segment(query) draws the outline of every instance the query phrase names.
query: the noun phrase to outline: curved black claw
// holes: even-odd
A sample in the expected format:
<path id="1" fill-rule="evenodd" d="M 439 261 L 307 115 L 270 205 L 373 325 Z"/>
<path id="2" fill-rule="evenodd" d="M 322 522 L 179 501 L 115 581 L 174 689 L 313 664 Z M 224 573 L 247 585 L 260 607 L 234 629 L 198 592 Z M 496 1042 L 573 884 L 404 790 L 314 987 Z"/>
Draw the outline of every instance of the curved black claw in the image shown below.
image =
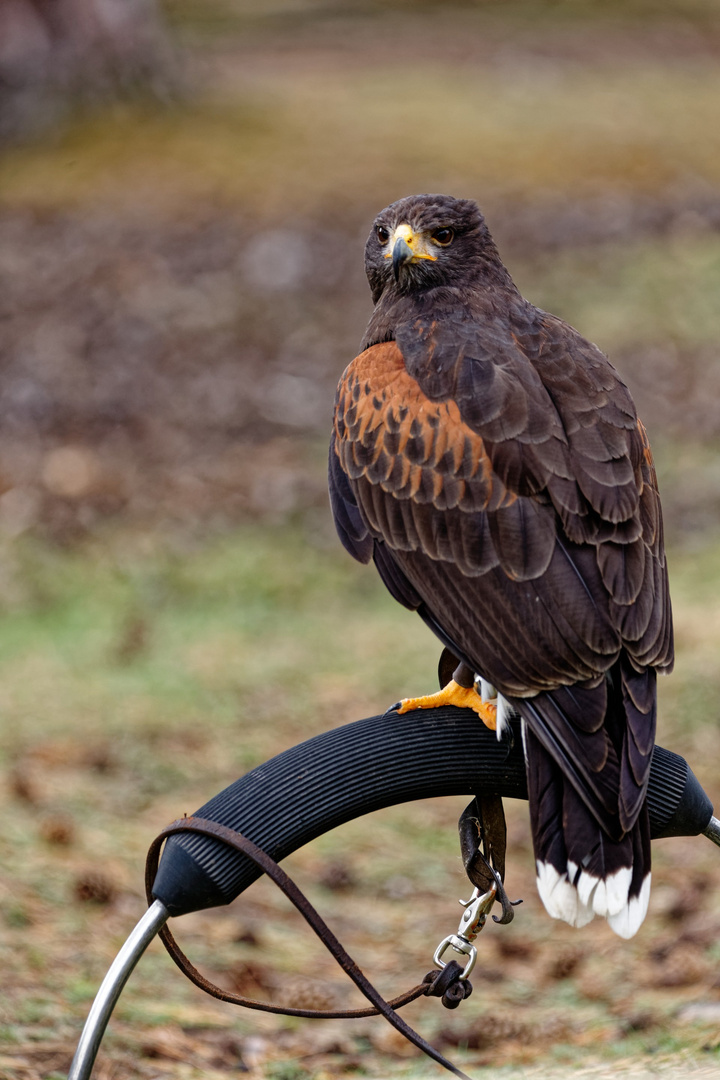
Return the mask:
<path id="1" fill-rule="evenodd" d="M 382 715 L 387 716 L 390 714 L 399 710 L 402 704 L 401 700 L 388 707 Z"/>

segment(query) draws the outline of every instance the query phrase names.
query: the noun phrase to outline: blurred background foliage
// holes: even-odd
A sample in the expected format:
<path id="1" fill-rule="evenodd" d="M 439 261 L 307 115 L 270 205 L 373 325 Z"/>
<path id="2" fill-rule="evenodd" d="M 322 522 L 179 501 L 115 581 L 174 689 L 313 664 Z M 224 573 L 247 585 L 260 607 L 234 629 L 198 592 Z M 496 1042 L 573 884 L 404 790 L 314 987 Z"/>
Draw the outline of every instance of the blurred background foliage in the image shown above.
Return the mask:
<path id="1" fill-rule="evenodd" d="M 142 904 L 141 853 L 157 829 L 269 755 L 318 730 L 368 714 L 433 680 L 437 646 L 365 571 L 337 549 L 325 496 L 325 452 L 336 380 L 355 352 L 370 310 L 361 249 L 374 213 L 411 191 L 445 191 L 479 200 L 507 264 L 527 298 L 569 320 L 608 353 L 630 386 L 653 442 L 665 509 L 678 644 L 678 670 L 661 688 L 661 739 L 689 756 L 711 792 L 718 792 L 720 665 L 720 8 L 715 0 L 576 0 L 445 3 L 284 0 L 0 0 L 0 747 L 9 777 L 1 798 L 13 825 L 1 836 L 0 949 L 13 981 L 0 1012 L 0 1075 L 26 1080 L 64 1069 L 91 993 Z M 656 898 L 648 926 L 630 952 L 598 926 L 577 934 L 549 922 L 537 906 L 522 807 L 510 829 L 518 889 L 526 898 L 520 944 L 491 946 L 494 1000 L 512 1010 L 513 1022 L 470 1027 L 425 1017 L 426 1033 L 467 1050 L 469 1064 L 590 1061 L 593 1054 L 635 1063 L 639 1054 L 715 1054 L 719 998 L 720 874 L 693 847 L 659 845 Z M 378 1076 L 407 1074 L 402 1048 L 371 1025 L 339 1030 L 243 1021 L 196 1001 L 158 954 L 148 958 L 121 1017 L 107 1075 L 215 1076 L 243 1064 L 258 1075 L 297 1080 L 357 1067 Z M 453 847 L 455 804 L 384 816 L 368 841 L 363 824 L 296 857 L 295 869 L 360 942 L 369 971 L 389 972 L 388 993 L 408 981 L 379 950 L 402 932 L 403 896 L 421 895 L 432 947 L 447 931 L 443 890 L 465 892 Z M 220 942 L 229 974 L 272 994 L 278 975 L 303 968 L 304 944 L 275 945 L 262 930 L 276 903 L 268 891 L 244 910 L 244 935 L 222 917 L 197 932 L 198 948 Z M 712 1013 L 679 1013 L 698 1000 Z M 428 943 L 416 945 L 421 975 Z"/>
<path id="2" fill-rule="evenodd" d="M 718 133 L 720 17 L 716 3 L 593 3 L 255 3 L 134 0 L 125 21 L 89 17 L 116 10 L 119 0 L 63 0 L 70 13 L 65 30 L 23 54 L 19 29 L 0 59 L 4 128 L 23 93 L 25 128 L 7 136 L 0 166 L 3 380 L 0 402 L 1 520 L 10 531 L 40 528 L 55 537 L 81 534 L 103 520 L 217 523 L 220 529 L 244 519 L 325 507 L 320 468 L 335 383 L 360 337 L 370 307 L 362 271 L 362 242 L 375 211 L 408 191 L 441 190 L 479 198 L 507 262 L 527 296 L 570 320 L 608 351 L 629 382 L 657 448 L 670 532 L 689 532 L 712 525 L 720 513 L 720 474 L 706 451 L 719 434 L 720 137 Z M 7 30 L 10 11 L 46 9 L 38 0 L 2 0 Z M 678 456 L 687 448 L 695 467 L 678 469 Z"/>
<path id="3" fill-rule="evenodd" d="M 277 3 L 171 0 L 160 10 L 147 0 L 126 5 L 134 18 L 97 20 L 120 0 L 62 0 L 70 12 L 64 30 L 23 54 L 19 29 L 1 59 L 3 115 L 9 118 L 23 93 L 25 127 L 7 138 L 0 165 L 3 378 L 0 437 L 3 488 L 0 519 L 10 531 L 38 527 L 56 537 L 81 534 L 103 520 L 229 523 L 325 506 L 320 468 L 335 383 L 361 335 L 369 307 L 362 271 L 362 241 L 375 211 L 411 190 L 440 190 L 478 197 L 517 282 L 530 298 L 569 319 L 609 352 L 629 382 L 656 445 L 671 533 L 707 528 L 720 515 L 720 474 L 705 450 L 719 434 L 720 137 L 718 133 L 720 17 L 716 3 L 549 3 Z M 2 0 L 6 25 L 10 11 L 47 9 L 40 0 Z M 687 448 L 695 467 L 678 469 L 678 455 Z"/>

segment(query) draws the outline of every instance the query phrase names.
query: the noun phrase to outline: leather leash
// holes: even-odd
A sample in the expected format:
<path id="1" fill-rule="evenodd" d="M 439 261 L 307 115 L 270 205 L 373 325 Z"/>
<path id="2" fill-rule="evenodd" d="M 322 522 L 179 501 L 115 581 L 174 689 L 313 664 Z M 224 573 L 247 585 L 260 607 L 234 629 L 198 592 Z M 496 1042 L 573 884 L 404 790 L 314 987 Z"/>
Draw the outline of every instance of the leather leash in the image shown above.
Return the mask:
<path id="1" fill-rule="evenodd" d="M 354 1018 L 380 1014 L 411 1043 L 461 1080 L 472 1080 L 410 1027 L 394 1010 L 422 996 L 441 996 L 446 1007 L 455 1008 L 472 990 L 470 983 L 457 977 L 462 973 L 462 966 L 453 960 L 443 968 L 429 972 L 421 983 L 390 1001 L 386 1001 L 369 981 L 298 887 L 272 858 L 241 834 L 215 822 L 195 817 L 187 817 L 178 820 L 166 827 L 153 842 L 148 852 L 146 864 L 146 892 L 149 904 L 153 901 L 152 890 L 159 863 L 160 849 L 166 839 L 179 833 L 190 832 L 215 838 L 247 856 L 266 873 L 289 899 L 361 992 L 372 1004 L 371 1008 L 341 1011 L 308 1010 L 282 1007 L 244 997 L 216 986 L 204 977 L 192 964 L 177 944 L 167 924 L 161 929 L 159 936 L 172 959 L 184 974 L 201 989 L 220 1000 L 255 1010 L 309 1018 Z"/>

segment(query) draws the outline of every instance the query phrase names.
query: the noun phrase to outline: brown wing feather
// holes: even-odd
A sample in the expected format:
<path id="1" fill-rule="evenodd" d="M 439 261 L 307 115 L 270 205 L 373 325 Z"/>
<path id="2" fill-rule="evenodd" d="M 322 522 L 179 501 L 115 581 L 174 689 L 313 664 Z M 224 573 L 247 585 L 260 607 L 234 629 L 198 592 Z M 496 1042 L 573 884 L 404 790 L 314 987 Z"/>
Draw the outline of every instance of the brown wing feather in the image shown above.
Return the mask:
<path id="1" fill-rule="evenodd" d="M 599 569 L 611 599 L 610 622 L 623 642 L 631 643 L 630 653 L 663 668 L 672 664 L 672 630 L 657 484 L 646 432 L 638 420 L 630 394 L 605 356 L 563 321 L 525 304 L 501 311 L 489 310 L 481 323 L 451 317 L 443 321 L 417 319 L 413 326 L 397 328 L 407 366 L 424 390 L 454 395 L 464 422 L 482 437 L 495 473 L 508 488 L 520 496 L 513 509 L 516 517 L 528 493 L 550 502 L 559 517 L 552 526 L 577 545 L 590 544 L 597 555 Z M 524 428 L 512 438 L 495 440 L 498 405 L 513 413 L 509 424 L 517 431 L 517 417 L 525 418 Z M 511 555 L 522 581 L 527 575 L 518 550 Z M 503 547 L 496 522 L 491 529 L 496 549 Z M 501 555 L 501 563 L 511 579 L 517 575 Z M 504 390 L 511 380 L 515 389 L 511 395 Z M 501 383 L 489 370 L 503 373 Z"/>
<path id="2" fill-rule="evenodd" d="M 584 620 L 582 634 L 596 654 L 595 674 L 608 669 L 623 644 L 637 663 L 668 667 L 672 662 L 672 634 L 657 485 L 645 429 L 637 419 L 628 392 L 604 356 L 561 321 L 542 314 L 533 334 L 497 329 L 491 339 L 504 378 L 498 380 L 475 325 L 420 320 L 398 332 L 399 341 L 372 346 L 350 364 L 339 384 L 335 421 L 335 444 L 340 466 L 350 478 L 357 502 L 374 535 L 394 548 L 456 565 L 463 577 L 475 577 L 500 567 L 500 589 L 512 582 L 538 581 L 541 593 L 549 592 L 548 608 L 561 625 L 564 619 L 553 597 L 568 594 L 577 611 L 585 611 L 583 595 L 593 594 L 593 614 Z M 499 407 L 525 418 L 527 430 L 499 443 L 483 436 L 486 429 L 496 435 Z M 517 627 L 523 605 L 515 598 L 506 610 L 489 613 Z M 567 663 L 546 672 L 548 680 L 568 681 Z M 595 556 L 578 570 L 579 553 L 585 544 Z M 567 537 L 563 557 L 553 558 L 558 535 Z M 576 677 L 589 678 L 586 656 L 576 670 Z M 557 628 L 560 640 L 575 633 L 563 624 Z M 488 429 L 481 412 L 484 402 L 491 417 Z M 525 692 L 539 688 L 531 679 Z M 519 674 L 512 680 L 516 694 Z M 487 603 L 486 581 L 481 592 Z"/>
<path id="3" fill-rule="evenodd" d="M 481 437 L 464 424 L 455 401 L 431 402 L 405 368 L 403 355 L 394 341 L 367 349 L 348 366 L 339 384 L 335 415 L 335 429 L 340 460 L 347 463 L 348 474 L 355 480 L 382 457 L 388 460 L 387 473 L 380 482 L 384 490 L 402 498 L 408 485 L 410 498 L 418 490 L 422 466 L 435 470 L 438 479 L 437 495 L 441 495 L 444 476 L 452 476 L 462 483 L 463 497 L 466 485 L 481 488 L 484 505 L 492 501 L 495 506 L 514 499 L 497 481 Z M 493 498 L 493 487 L 496 483 L 499 490 Z"/>
<path id="4" fill-rule="evenodd" d="M 556 759 L 567 763 L 587 804 L 611 835 L 621 836 L 635 821 L 644 797 L 655 726 L 654 681 L 647 681 L 646 666 L 669 667 L 672 662 L 672 631 L 657 484 L 646 432 L 636 416 L 629 394 L 604 356 L 557 319 L 540 314 L 533 335 L 508 330 L 507 321 L 490 327 L 487 348 L 477 324 L 420 319 L 398 330 L 398 340 L 370 347 L 351 363 L 339 384 L 335 422 L 335 454 L 371 535 L 389 546 L 396 594 L 419 598 L 456 651 L 526 711 L 530 722 Z M 612 669 L 623 704 L 624 730 L 602 728 L 605 711 L 604 675 Z"/>
<path id="5" fill-rule="evenodd" d="M 555 537 L 555 515 L 549 504 L 525 498 L 510 489 L 495 472 L 482 437 L 465 422 L 455 400 L 431 400 L 406 369 L 403 355 L 394 341 L 368 348 L 348 366 L 339 384 L 335 415 L 335 448 L 340 465 L 353 484 L 357 501 L 375 534 L 396 548 L 420 548 L 427 557 L 455 562 L 463 573 L 473 577 L 500 563 L 510 579 L 522 580 L 542 573 L 551 558 Z M 409 503 L 410 514 L 402 518 L 411 524 L 404 535 L 389 522 L 398 518 L 385 508 L 385 503 Z"/>

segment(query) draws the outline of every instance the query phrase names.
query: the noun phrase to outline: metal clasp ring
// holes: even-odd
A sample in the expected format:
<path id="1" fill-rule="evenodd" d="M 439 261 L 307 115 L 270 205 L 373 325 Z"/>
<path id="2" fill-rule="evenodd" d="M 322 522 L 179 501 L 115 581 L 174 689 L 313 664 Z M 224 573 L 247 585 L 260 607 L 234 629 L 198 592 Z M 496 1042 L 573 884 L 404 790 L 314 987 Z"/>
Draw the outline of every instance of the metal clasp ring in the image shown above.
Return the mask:
<path id="1" fill-rule="evenodd" d="M 433 962 L 443 969 L 447 964 L 441 958 L 450 946 L 455 951 L 468 957 L 466 964 L 460 976 L 458 976 L 459 980 L 466 980 L 471 973 L 475 965 L 477 957 L 477 951 L 475 947 L 466 940 L 456 935 L 449 935 L 439 944 L 433 956 Z"/>
<path id="2" fill-rule="evenodd" d="M 486 893 L 481 895 L 477 887 L 468 901 L 460 901 L 464 909 L 456 934 L 448 935 L 438 946 L 432 960 L 442 968 L 446 966 L 442 958 L 448 948 L 468 957 L 465 967 L 458 979 L 463 980 L 468 978 L 474 967 L 477 957 L 477 951 L 472 943 L 484 925 L 488 914 L 495 902 L 498 885 L 494 882 Z"/>

